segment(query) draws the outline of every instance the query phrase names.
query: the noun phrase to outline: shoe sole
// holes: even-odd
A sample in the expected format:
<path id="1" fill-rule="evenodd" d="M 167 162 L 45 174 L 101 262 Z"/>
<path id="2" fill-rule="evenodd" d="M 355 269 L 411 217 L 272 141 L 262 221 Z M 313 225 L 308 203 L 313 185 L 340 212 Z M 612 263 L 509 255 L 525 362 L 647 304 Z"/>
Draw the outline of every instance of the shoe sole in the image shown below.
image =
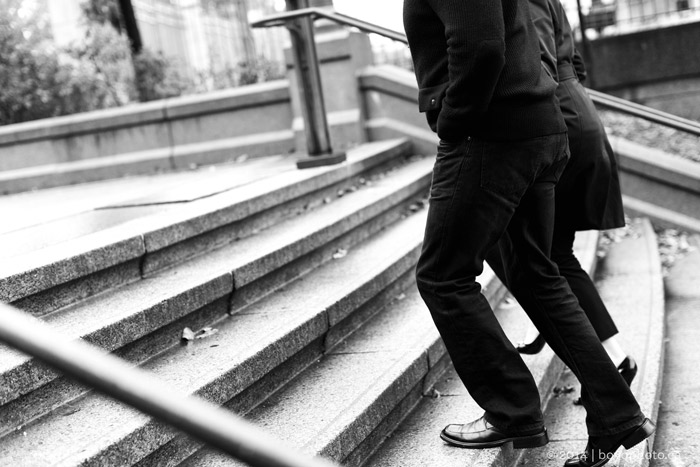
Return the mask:
<path id="1" fill-rule="evenodd" d="M 653 434 L 655 430 L 655 426 L 653 422 L 646 418 L 642 425 L 640 426 L 628 436 L 622 440 L 622 445 L 625 449 L 629 449 L 640 443 L 649 437 Z"/>
<path id="2" fill-rule="evenodd" d="M 625 449 L 629 449 L 635 446 L 651 436 L 655 431 L 655 424 L 650 420 L 645 418 L 645 421 L 634 431 L 625 438 L 622 441 L 621 445 L 625 447 Z M 601 467 L 608 463 L 611 460 L 612 456 L 608 457 L 609 458 L 602 459 L 595 463 L 587 465 L 586 467 Z"/>
<path id="3" fill-rule="evenodd" d="M 443 433 L 439 434 L 442 440 L 451 445 L 468 449 L 482 449 L 499 447 L 512 442 L 513 449 L 520 449 L 541 447 L 547 444 L 549 440 L 546 429 L 542 432 L 534 435 L 505 438 L 497 441 L 475 443 L 466 442 L 453 439 Z"/>

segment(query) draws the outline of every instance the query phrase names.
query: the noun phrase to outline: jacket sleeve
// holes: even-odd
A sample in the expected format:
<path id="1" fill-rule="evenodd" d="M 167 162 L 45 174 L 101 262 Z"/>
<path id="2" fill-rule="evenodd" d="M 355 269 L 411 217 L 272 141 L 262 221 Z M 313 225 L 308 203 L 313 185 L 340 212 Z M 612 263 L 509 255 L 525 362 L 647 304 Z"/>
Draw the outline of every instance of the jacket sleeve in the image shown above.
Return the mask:
<path id="1" fill-rule="evenodd" d="M 587 73 L 586 69 L 585 64 L 581 55 L 577 49 L 575 49 L 572 61 L 578 80 L 582 83 L 587 79 Z"/>
<path id="2" fill-rule="evenodd" d="M 560 26 L 556 20 L 556 16 L 548 0 L 529 0 L 530 9 L 533 23 L 537 33 L 540 44 L 541 59 L 544 64 L 557 82 L 559 81 L 557 69 L 558 43 L 558 39 L 561 35 L 561 31 Z"/>
<path id="3" fill-rule="evenodd" d="M 445 26 L 447 49 L 449 84 L 446 89 L 437 123 L 437 132 L 440 138 L 449 141 L 459 140 L 465 136 L 465 129 L 477 122 L 487 110 L 497 83 L 505 63 L 505 28 L 501 2 L 490 0 L 429 0 L 430 5 Z"/>

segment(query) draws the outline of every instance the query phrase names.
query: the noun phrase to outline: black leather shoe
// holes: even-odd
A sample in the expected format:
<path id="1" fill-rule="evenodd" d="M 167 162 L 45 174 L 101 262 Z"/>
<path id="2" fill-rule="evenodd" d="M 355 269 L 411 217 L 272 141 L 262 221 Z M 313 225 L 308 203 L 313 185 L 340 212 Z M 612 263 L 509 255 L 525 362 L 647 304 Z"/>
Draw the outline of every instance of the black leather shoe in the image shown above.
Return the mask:
<path id="1" fill-rule="evenodd" d="M 635 360 L 628 356 L 624 360 L 617 368 L 620 374 L 628 385 L 631 386 L 632 382 L 637 374 L 638 368 Z"/>
<path id="2" fill-rule="evenodd" d="M 623 361 L 617 368 L 620 374 L 623 378 L 627 384 L 630 388 L 638 370 L 638 367 L 635 361 L 631 356 L 627 356 Z M 579 398 L 574 401 L 574 405 L 582 405 L 581 399 Z"/>
<path id="3" fill-rule="evenodd" d="M 604 465 L 612 458 L 619 447 L 624 446 L 627 450 L 640 443 L 653 434 L 655 427 L 654 423 L 650 421 L 647 417 L 641 424 L 612 437 L 590 437 L 584 452 L 573 458 L 568 459 L 563 466 L 568 467 L 599 467 Z"/>
<path id="4" fill-rule="evenodd" d="M 530 448 L 543 446 L 548 443 L 548 436 L 545 428 L 526 435 L 509 435 L 501 431 L 486 421 L 484 416 L 470 423 L 461 425 L 454 424 L 446 426 L 442 431 L 440 437 L 449 444 L 463 448 L 476 449 L 491 448 L 501 446 L 507 443 L 512 443 L 514 449 Z"/>
<path id="5" fill-rule="evenodd" d="M 525 344 L 520 343 L 516 347 L 516 349 L 519 353 L 531 355 L 539 353 L 544 347 L 545 341 L 544 337 L 540 333 L 531 343 Z"/>

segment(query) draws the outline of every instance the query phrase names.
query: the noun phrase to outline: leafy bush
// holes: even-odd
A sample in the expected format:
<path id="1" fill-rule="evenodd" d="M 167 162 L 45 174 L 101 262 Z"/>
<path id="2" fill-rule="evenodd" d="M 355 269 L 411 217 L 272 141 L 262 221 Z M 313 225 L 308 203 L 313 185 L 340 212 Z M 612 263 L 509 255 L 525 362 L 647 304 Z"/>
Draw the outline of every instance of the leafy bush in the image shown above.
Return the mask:
<path id="1" fill-rule="evenodd" d="M 272 61 L 261 56 L 251 61 L 240 62 L 236 68 L 238 79 L 238 85 L 246 85 L 283 78 L 284 76 L 284 68 L 277 62 Z"/>
<path id="2" fill-rule="evenodd" d="M 145 48 L 136 57 L 132 56 L 126 35 L 120 33 L 121 27 L 115 0 L 88 0 L 83 3 L 83 12 L 86 18 L 86 36 L 82 42 L 63 48 L 57 48 L 49 36 L 46 18 L 39 9 L 28 15 L 26 9 L 22 11 L 22 0 L 0 0 L 0 125 L 15 123 L 123 105 L 137 101 L 146 101 L 176 96 L 186 93 L 203 92 L 266 81 L 283 77 L 285 68 L 279 64 L 262 57 L 233 66 L 227 65 L 196 75 L 195 79 L 184 76 L 176 64 L 160 53 L 155 53 Z"/>
<path id="3" fill-rule="evenodd" d="M 56 48 L 36 17 L 23 18 L 20 14 L 19 0 L 0 0 L 0 67 L 3 71 L 0 75 L 0 124 L 8 124 L 122 105 L 135 99 L 135 92 L 128 43 L 110 26 L 93 25 L 89 30 L 84 43 L 65 49 Z"/>
<path id="4" fill-rule="evenodd" d="M 155 53 L 145 48 L 133 59 L 133 63 L 135 74 L 135 81 L 136 89 L 139 101 L 143 102 L 181 95 L 194 87 L 194 83 L 182 75 L 172 62 L 161 53 Z"/>

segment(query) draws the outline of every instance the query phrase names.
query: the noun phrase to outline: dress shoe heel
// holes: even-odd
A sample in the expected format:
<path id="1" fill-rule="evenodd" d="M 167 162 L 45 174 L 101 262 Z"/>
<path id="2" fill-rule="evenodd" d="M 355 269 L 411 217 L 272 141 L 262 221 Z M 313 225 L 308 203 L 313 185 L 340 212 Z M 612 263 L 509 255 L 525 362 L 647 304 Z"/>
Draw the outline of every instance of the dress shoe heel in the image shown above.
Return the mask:
<path id="1" fill-rule="evenodd" d="M 538 335 L 531 343 L 525 344 L 517 344 L 516 349 L 519 353 L 524 354 L 533 355 L 539 353 L 543 349 L 545 344 L 545 340 L 542 334 L 538 334 Z"/>
<path id="2" fill-rule="evenodd" d="M 643 424 L 634 431 L 632 433 L 622 440 L 622 445 L 626 448 L 624 449 L 629 449 L 643 441 L 649 437 L 654 433 L 655 429 L 654 423 L 650 420 L 646 419 Z"/>
<path id="3" fill-rule="evenodd" d="M 512 445 L 513 449 L 518 449 L 533 448 L 545 446 L 549 442 L 548 435 L 546 429 L 542 432 L 531 436 L 521 437 L 514 439 Z"/>
<path id="4" fill-rule="evenodd" d="M 619 366 L 617 367 L 620 374 L 628 385 L 630 386 L 636 375 L 638 371 L 638 367 L 634 359 L 628 356 L 627 356 Z"/>

